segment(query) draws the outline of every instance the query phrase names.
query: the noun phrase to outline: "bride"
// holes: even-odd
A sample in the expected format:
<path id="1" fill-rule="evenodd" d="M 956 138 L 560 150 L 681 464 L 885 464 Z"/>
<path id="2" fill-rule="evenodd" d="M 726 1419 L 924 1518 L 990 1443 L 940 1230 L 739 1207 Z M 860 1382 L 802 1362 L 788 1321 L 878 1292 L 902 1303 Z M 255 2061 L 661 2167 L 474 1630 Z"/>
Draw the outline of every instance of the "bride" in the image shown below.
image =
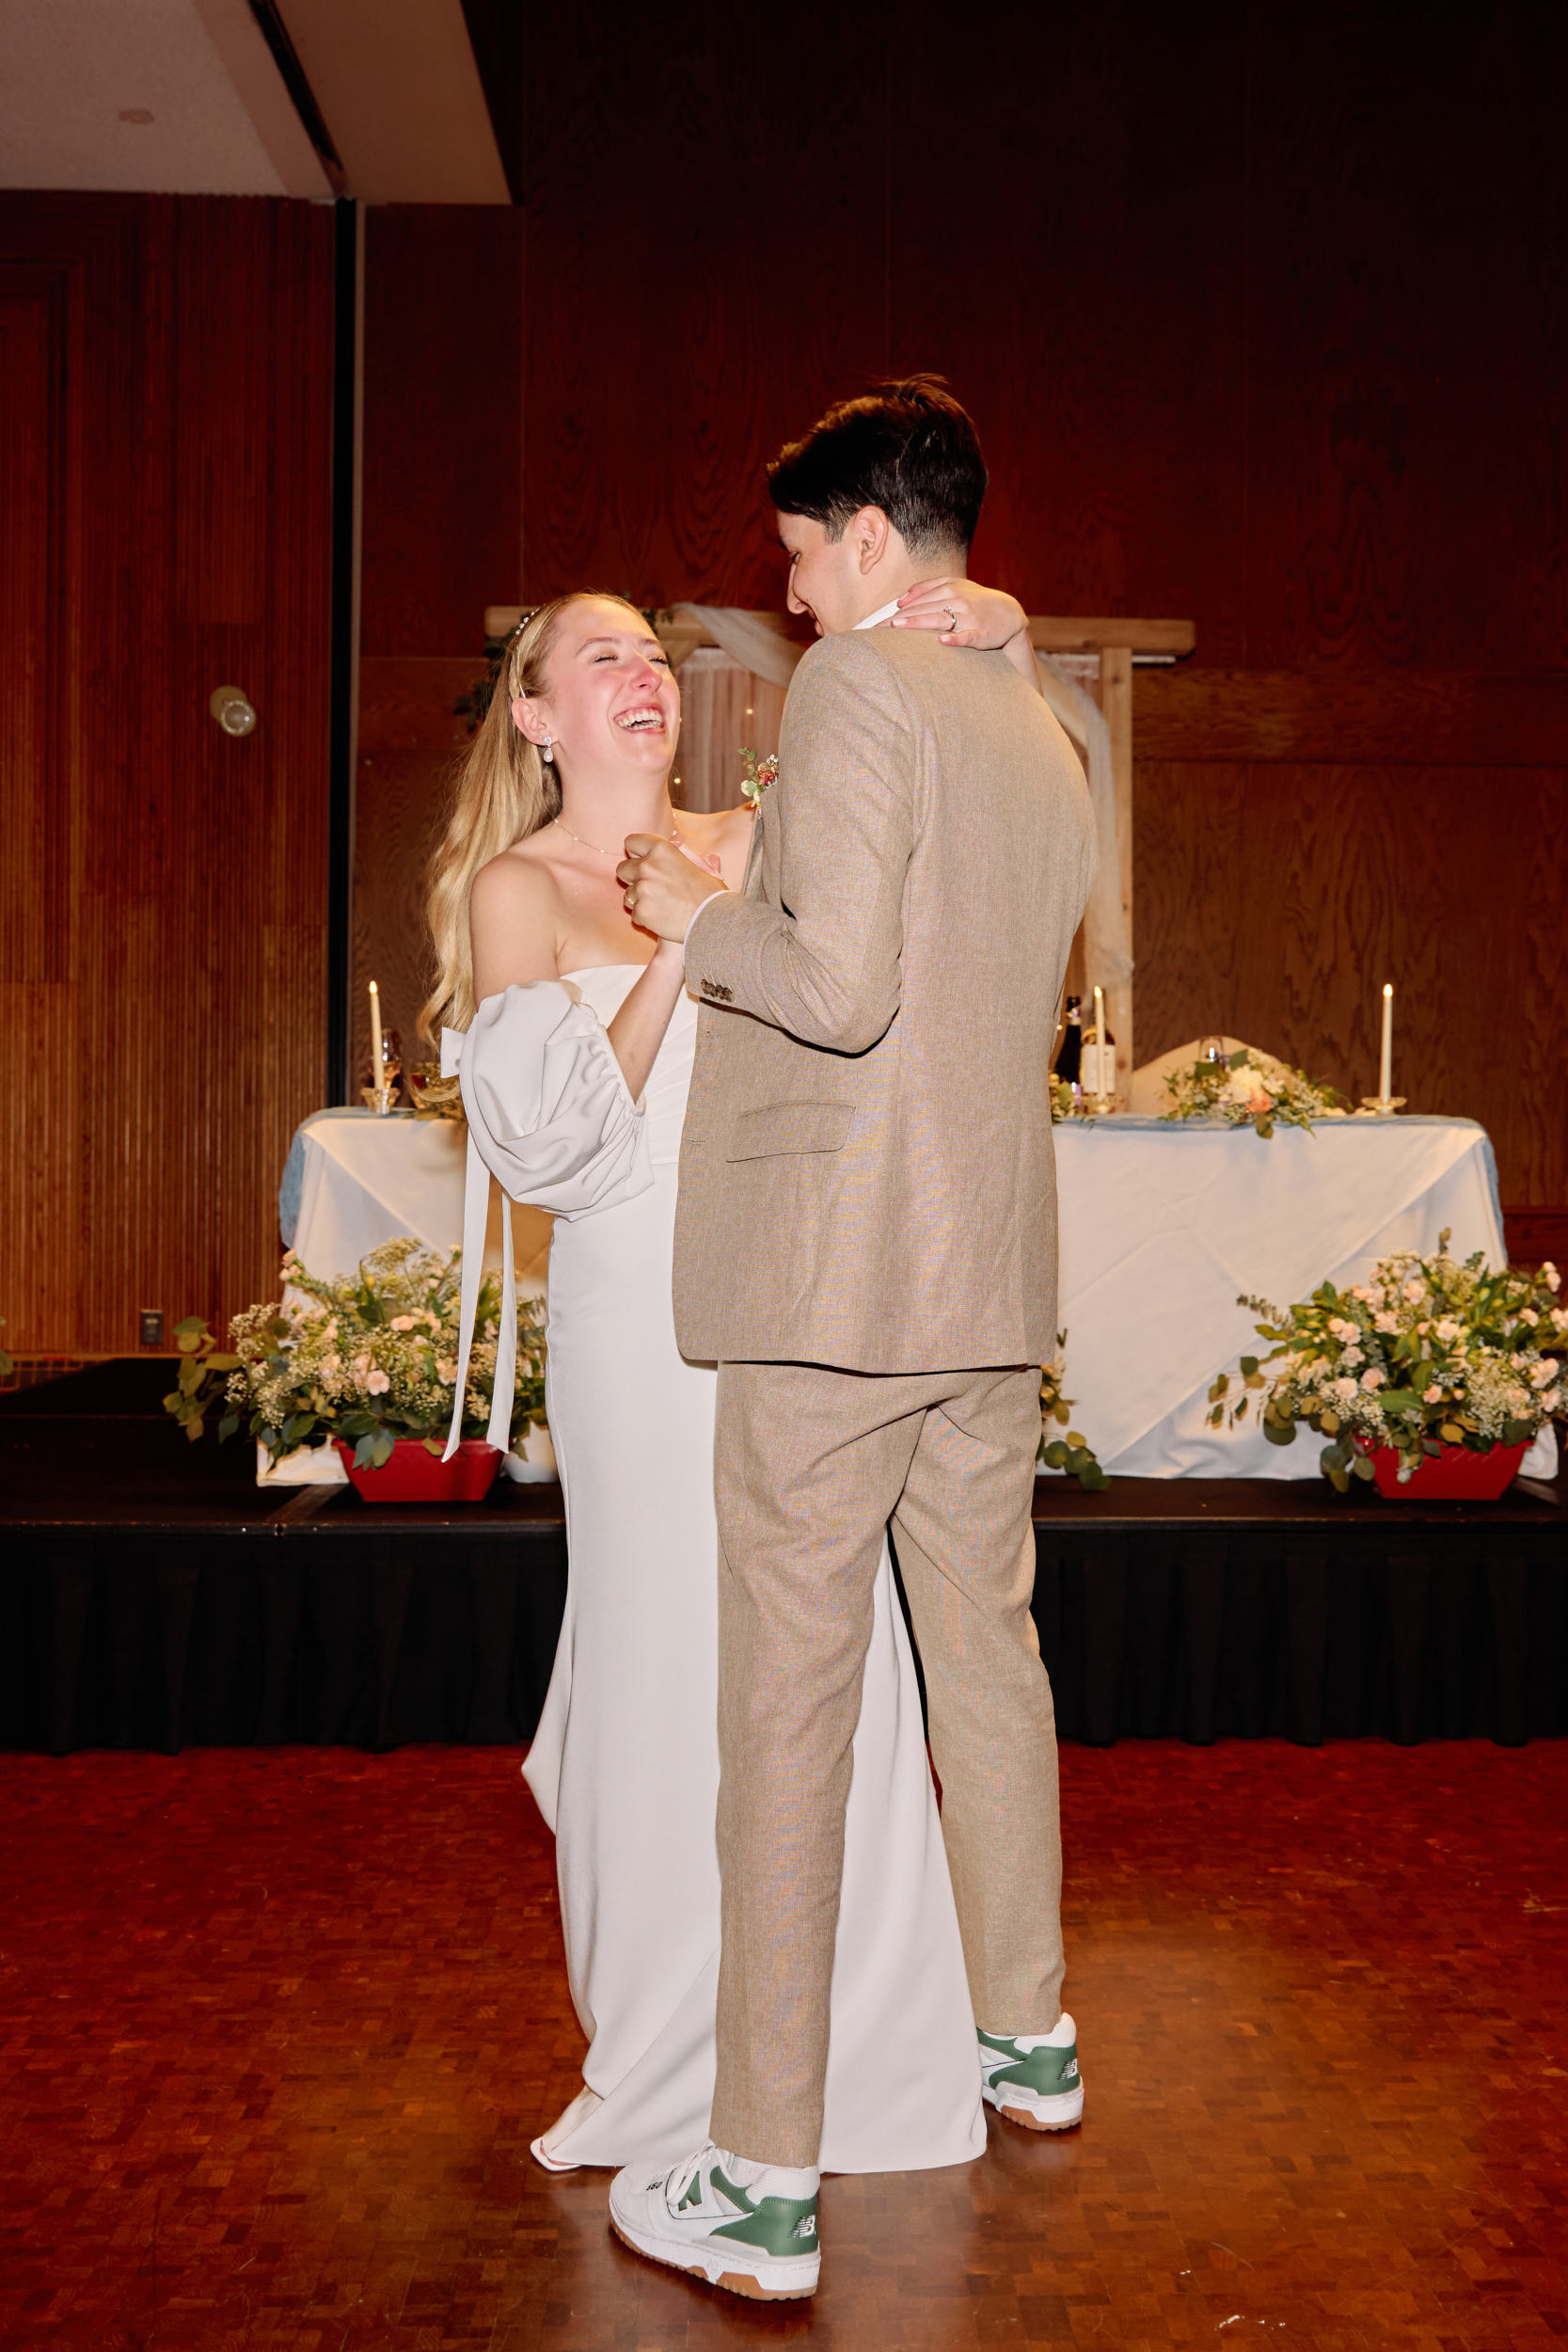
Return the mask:
<path id="1" fill-rule="evenodd" d="M 706 2137 L 712 2087 L 721 1895 L 716 1851 L 717 1545 L 712 1487 L 715 1371 L 678 1355 L 670 1296 L 677 1166 L 697 1011 L 684 989 L 682 951 L 635 929 L 614 876 L 627 833 L 669 836 L 733 889 L 743 883 L 752 814 L 676 812 L 667 787 L 679 728 L 680 692 L 663 647 L 640 612 L 615 596 L 577 592 L 530 613 L 508 647 L 504 675 L 466 762 L 434 867 L 429 904 L 438 978 L 423 1017 L 454 1029 L 472 1140 L 511 1196 L 555 1212 L 547 1290 L 547 1408 L 568 1521 L 569 1590 L 552 1679 L 523 1773 L 556 1839 L 568 1982 L 588 2044 L 580 2090 L 531 2148 L 546 2169 L 669 2159 Z M 974 2026 L 924 1737 L 914 1663 L 885 1551 L 854 1756 L 832 2005 L 822 2169 L 861 2172 L 942 2166 L 972 2159 L 985 2145 Z M 946 629 L 950 643 L 998 646 L 1034 673 L 1019 605 L 963 580 L 911 589 L 895 624 Z M 470 1152 L 470 1200 L 487 1179 Z"/>

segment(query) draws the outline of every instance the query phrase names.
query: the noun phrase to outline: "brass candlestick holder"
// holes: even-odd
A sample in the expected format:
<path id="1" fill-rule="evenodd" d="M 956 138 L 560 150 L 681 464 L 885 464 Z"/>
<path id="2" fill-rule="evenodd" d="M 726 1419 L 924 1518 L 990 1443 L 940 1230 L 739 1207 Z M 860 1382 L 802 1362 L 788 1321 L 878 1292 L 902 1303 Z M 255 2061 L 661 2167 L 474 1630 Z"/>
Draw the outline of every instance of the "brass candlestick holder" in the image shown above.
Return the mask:
<path id="1" fill-rule="evenodd" d="M 1389 1096 L 1362 1098 L 1362 1109 L 1370 1114 L 1380 1117 L 1392 1116 L 1404 1106 L 1407 1098 Z"/>

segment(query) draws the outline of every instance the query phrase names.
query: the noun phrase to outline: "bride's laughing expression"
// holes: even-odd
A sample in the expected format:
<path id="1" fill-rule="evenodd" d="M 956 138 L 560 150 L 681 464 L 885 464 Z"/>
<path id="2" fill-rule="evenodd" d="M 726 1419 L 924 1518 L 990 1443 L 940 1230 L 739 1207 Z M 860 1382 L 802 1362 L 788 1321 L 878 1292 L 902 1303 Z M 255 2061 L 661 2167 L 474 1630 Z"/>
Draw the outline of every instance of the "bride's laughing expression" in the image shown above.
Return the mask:
<path id="1" fill-rule="evenodd" d="M 680 696 L 664 647 L 641 618 L 615 600 L 576 602 L 563 613 L 549 654 L 547 689 L 541 694 L 513 700 L 513 720 L 526 736 L 542 746 L 547 736 L 566 768 L 662 774 L 673 757 L 679 731 Z"/>

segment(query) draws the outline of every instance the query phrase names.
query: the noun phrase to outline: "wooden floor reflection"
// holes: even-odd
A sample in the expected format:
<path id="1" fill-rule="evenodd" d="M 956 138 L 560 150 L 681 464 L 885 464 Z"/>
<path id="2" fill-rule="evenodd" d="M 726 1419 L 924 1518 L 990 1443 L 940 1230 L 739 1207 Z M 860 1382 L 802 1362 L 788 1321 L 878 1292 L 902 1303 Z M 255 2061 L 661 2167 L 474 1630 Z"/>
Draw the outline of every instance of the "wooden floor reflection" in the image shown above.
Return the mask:
<path id="1" fill-rule="evenodd" d="M 612 2352 L 796 2339 L 847 2352 L 1065 2343 L 1086 2346 L 1251 2344 L 1508 2352 L 1568 2339 L 1568 1746 L 1226 1744 L 1208 1750 L 1125 1741 L 1112 1751 L 1064 1750 L 1069 1978 L 1088 2097 L 1082 2133 L 1041 2140 L 996 2123 L 981 2161 L 942 2173 L 830 2181 L 824 2192 L 824 2289 L 813 2306 L 752 2307 L 640 2265 L 604 2228 L 604 2175 L 547 2179 L 528 2159 L 527 2141 L 567 2095 L 581 2046 L 561 1968 L 551 1853 L 508 1750 L 231 1751 L 5 1758 L 0 1951 L 0 2346 L 349 2352 Z"/>

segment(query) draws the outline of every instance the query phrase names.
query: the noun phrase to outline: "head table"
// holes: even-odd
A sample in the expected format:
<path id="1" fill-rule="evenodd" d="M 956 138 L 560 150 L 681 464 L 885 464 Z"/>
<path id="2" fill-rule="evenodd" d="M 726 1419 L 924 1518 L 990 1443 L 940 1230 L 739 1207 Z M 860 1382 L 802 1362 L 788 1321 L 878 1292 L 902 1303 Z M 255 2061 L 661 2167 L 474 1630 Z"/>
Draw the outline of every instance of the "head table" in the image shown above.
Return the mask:
<path id="1" fill-rule="evenodd" d="M 1418 1116 L 1323 1120 L 1309 1132 L 1277 1125 L 1268 1140 L 1243 1127 L 1118 1116 L 1056 1127 L 1061 1281 L 1059 1323 L 1067 1333 L 1065 1393 L 1074 1401 L 1073 1421 L 1113 1475 L 1296 1479 L 1316 1475 L 1318 1442 L 1305 1431 L 1290 1448 L 1271 1445 L 1252 1418 L 1234 1433 L 1207 1427 L 1209 1386 L 1244 1352 L 1265 1353 L 1239 1295 L 1259 1295 L 1282 1305 L 1305 1296 L 1326 1277 L 1341 1286 L 1366 1279 L 1375 1259 L 1395 1249 L 1434 1250 L 1444 1227 L 1458 1258 L 1480 1248 L 1494 1266 L 1505 1262 L 1493 1151 L 1484 1130 L 1468 1120 Z M 466 1129 L 462 1124 L 343 1109 L 316 1114 L 296 1134 L 279 1196 L 283 1235 L 313 1274 L 347 1272 L 376 1244 L 406 1232 L 445 1250 L 461 1239 Z M 520 1289 L 545 1290 L 550 1220 L 541 1211 L 514 1210 Z M 499 1263 L 495 1198 L 486 1263 Z"/>

